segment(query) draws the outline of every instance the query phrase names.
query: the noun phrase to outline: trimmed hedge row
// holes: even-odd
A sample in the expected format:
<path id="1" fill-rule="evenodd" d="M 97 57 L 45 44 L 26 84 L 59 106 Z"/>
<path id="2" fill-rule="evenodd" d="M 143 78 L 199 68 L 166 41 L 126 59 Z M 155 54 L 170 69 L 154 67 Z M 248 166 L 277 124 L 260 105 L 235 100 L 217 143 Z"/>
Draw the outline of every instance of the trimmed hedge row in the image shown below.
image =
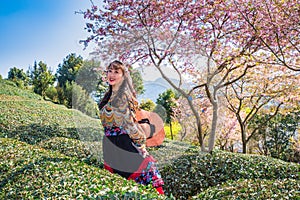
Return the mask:
<path id="1" fill-rule="evenodd" d="M 76 158 L 68 157 L 55 151 L 47 151 L 38 147 L 34 146 L 15 140 L 0 138 L 0 199 L 48 199 L 46 198 L 77 199 L 164 199 L 163 195 L 159 197 L 153 188 L 137 184 L 132 181 L 128 181 L 121 177 L 99 168 L 87 165 Z"/>
<path id="2" fill-rule="evenodd" d="M 102 143 L 101 141 L 97 142 L 89 142 L 68 138 L 60 137 L 56 137 L 48 140 L 43 141 L 37 144 L 40 147 L 54 151 L 57 151 L 67 156 L 74 157 L 90 165 L 91 165 L 103 168 L 102 147 Z"/>
<path id="3" fill-rule="evenodd" d="M 203 192 L 193 197 L 193 199 L 211 200 L 212 199 L 228 200 L 231 199 L 251 199 L 255 200 L 278 199 L 300 199 L 300 181 L 293 179 L 280 179 L 276 180 L 258 179 L 242 179 L 237 181 L 230 181 L 224 184 L 215 187 L 209 188 Z"/>
<path id="4" fill-rule="evenodd" d="M 162 175 L 167 186 L 167 194 L 171 194 L 178 199 L 186 199 L 206 190 L 207 189 L 229 181 L 235 181 L 241 179 L 255 180 L 258 179 L 277 180 L 288 179 L 299 180 L 300 165 L 295 163 L 289 163 L 268 157 L 256 155 L 251 155 L 237 154 L 219 151 L 215 151 L 212 155 L 210 154 L 198 153 L 199 150 L 194 150 L 194 154 L 183 156 L 175 160 L 169 165 L 164 167 L 162 171 Z"/>
<path id="5" fill-rule="evenodd" d="M 43 98 L 40 95 L 36 94 L 32 91 L 22 89 L 17 87 L 16 83 L 15 83 L 11 81 L 0 79 L 0 100 L 3 100 L 3 97 L 10 96 L 17 96 L 23 98 L 21 99 L 27 98 L 25 99 L 40 100 Z"/>
<path id="6" fill-rule="evenodd" d="M 0 138 L 0 199 L 45 199 L 50 198 L 77 199 L 175 199 L 237 199 L 299 199 L 299 184 L 300 164 L 288 163 L 268 157 L 227 153 L 229 152 L 216 151 L 212 154 L 201 153 L 199 148 L 180 142 L 166 139 L 161 147 L 149 148 L 150 153 L 158 160 L 160 169 L 165 183 L 166 196 L 158 196 L 152 188 L 145 187 L 123 179 L 119 176 L 111 174 L 103 170 L 101 141 L 103 133 L 99 120 L 88 117 L 77 111 L 45 101 L 38 95 L 15 87 L 13 83 L 0 81 L 0 137 L 9 137 L 15 139 Z"/>
<path id="7" fill-rule="evenodd" d="M 14 138 L 30 144 L 35 144 L 44 140 L 48 140 L 54 137 L 65 137 L 89 141 L 99 141 L 102 137 L 102 128 L 99 120 L 91 118 L 76 110 L 68 109 L 66 107 L 42 100 L 16 100 L 17 96 L 8 96 L 5 101 L 1 101 L 0 108 L 1 111 L 0 116 L 0 137 L 5 137 Z M 4 97 L 1 94 L 0 97 Z"/>
<path id="8" fill-rule="evenodd" d="M 94 141 L 96 142 L 85 141 L 69 138 L 59 137 L 55 137 L 48 140 L 45 140 L 35 145 L 37 145 L 45 149 L 54 150 L 52 151 L 57 151 L 63 154 L 71 157 L 75 157 L 91 165 L 99 167 L 103 167 L 102 141 Z M 158 161 L 157 164 L 158 168 L 163 168 L 163 166 L 168 165 L 175 159 L 179 158 L 180 156 L 189 154 L 189 149 L 194 148 L 189 145 L 185 143 L 176 141 L 172 141 L 167 138 L 162 145 L 158 147 L 149 147 L 148 150 L 151 155 Z"/>
<path id="9" fill-rule="evenodd" d="M 101 168 L 88 165 L 78 160 L 87 156 L 84 145 L 75 140 L 64 138 L 58 138 L 43 143 L 44 147 L 51 147 L 51 149 L 60 144 L 61 150 L 73 157 L 66 156 L 56 151 L 49 151 L 11 139 L 0 139 L 1 148 L 0 153 L 0 198 L 8 199 L 24 198 L 28 199 L 37 198 L 50 198 L 109 199 L 220 199 L 268 199 L 278 197 L 282 199 L 297 199 L 299 195 L 299 164 L 287 163 L 267 157 L 234 154 L 218 151 L 212 155 L 195 153 L 196 149 L 192 148 L 172 163 L 164 164 L 162 172 L 165 183 L 166 197 L 158 196 L 153 189 L 141 186 L 109 173 Z M 164 146 L 153 151 L 167 150 Z M 168 141 L 167 146 L 171 146 L 172 142 Z M 172 146 L 176 149 L 176 145 Z"/>

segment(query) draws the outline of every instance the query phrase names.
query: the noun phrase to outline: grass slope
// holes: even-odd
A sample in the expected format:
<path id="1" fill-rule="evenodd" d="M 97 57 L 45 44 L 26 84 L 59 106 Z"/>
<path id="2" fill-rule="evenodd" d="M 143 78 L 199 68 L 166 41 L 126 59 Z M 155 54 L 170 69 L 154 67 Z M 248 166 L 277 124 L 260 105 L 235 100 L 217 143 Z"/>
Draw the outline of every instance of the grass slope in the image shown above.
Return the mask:
<path id="1" fill-rule="evenodd" d="M 101 145 L 102 135 L 102 128 L 98 120 L 89 117 L 77 111 L 45 101 L 39 96 L 29 91 L 19 89 L 13 83 L 0 79 L 0 199 L 102 199 L 236 199 L 300 199 L 299 164 L 285 162 L 264 156 L 235 154 L 221 151 L 216 151 L 212 154 L 201 153 L 199 149 L 182 142 L 166 140 L 160 148 L 149 148 L 150 152 L 158 161 L 165 184 L 166 197 L 158 196 L 152 188 L 144 187 L 103 170 Z"/>

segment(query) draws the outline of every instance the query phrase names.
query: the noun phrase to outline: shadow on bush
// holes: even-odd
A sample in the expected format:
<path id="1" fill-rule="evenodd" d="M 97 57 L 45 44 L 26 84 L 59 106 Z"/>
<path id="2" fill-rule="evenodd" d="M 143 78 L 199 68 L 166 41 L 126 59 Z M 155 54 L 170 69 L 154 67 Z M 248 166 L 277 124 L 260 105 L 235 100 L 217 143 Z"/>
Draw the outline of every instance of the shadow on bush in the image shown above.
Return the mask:
<path id="1" fill-rule="evenodd" d="M 16 181 L 17 180 L 19 175 L 24 174 L 25 171 L 32 170 L 36 167 L 36 165 L 48 162 L 48 161 L 55 162 L 59 163 L 64 161 L 68 161 L 71 159 L 67 158 L 55 158 L 45 157 L 43 156 L 42 158 L 34 162 L 29 163 L 22 167 L 22 168 L 7 175 L 6 178 L 2 179 L 0 183 L 0 190 L 5 187 L 6 184 L 11 181 L 12 182 Z M 4 173 L 6 172 L 1 172 Z"/>
<path id="2" fill-rule="evenodd" d="M 48 140 L 45 140 L 37 144 L 40 147 L 51 150 L 60 152 L 61 153 L 67 156 L 71 157 L 75 157 L 80 160 L 86 163 L 86 164 L 101 168 L 103 167 L 102 148 L 102 138 L 101 141 L 85 141 L 62 137 L 54 137 Z"/>
<path id="3" fill-rule="evenodd" d="M 4 128 L 0 126 L 0 137 L 7 138 L 12 138 L 33 145 L 37 145 L 43 148 L 51 150 L 58 151 L 63 154 L 71 157 L 75 157 L 87 164 L 92 165 L 96 167 L 103 167 L 102 158 L 102 154 L 98 152 L 102 152 L 102 146 L 97 143 L 102 143 L 102 132 L 95 128 L 67 128 L 59 126 L 59 124 L 51 125 L 43 125 L 34 123 L 27 126 L 18 126 L 13 129 Z"/>
<path id="4" fill-rule="evenodd" d="M 137 185 L 134 181 L 127 181 L 121 177 L 110 173 L 106 170 L 101 170 L 87 165 L 75 158 L 71 157 L 66 157 L 56 152 L 44 150 L 34 145 L 28 145 L 13 139 L 9 139 L 1 138 L 0 142 L 3 147 L 0 152 L 0 158 L 10 158 L 0 160 L 0 199 L 56 199 L 160 199 L 154 189 L 145 187 L 141 185 Z"/>

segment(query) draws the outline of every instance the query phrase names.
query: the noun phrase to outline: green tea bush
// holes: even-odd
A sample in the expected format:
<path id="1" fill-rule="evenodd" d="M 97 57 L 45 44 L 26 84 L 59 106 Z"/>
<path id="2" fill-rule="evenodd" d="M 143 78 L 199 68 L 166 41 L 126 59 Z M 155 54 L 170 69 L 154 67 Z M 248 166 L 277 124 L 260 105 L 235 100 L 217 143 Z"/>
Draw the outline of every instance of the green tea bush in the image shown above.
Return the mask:
<path id="1" fill-rule="evenodd" d="M 69 109 L 62 105 L 53 104 L 52 102 L 45 101 L 38 95 L 28 90 L 22 90 L 16 87 L 15 83 L 10 81 L 2 80 L 0 82 L 0 102 L 1 100 L 0 109 L 0 137 L 4 137 L 15 138 L 33 145 L 44 140 L 48 140 L 54 137 L 64 137 L 89 141 L 98 141 L 102 138 L 103 132 L 99 119 L 89 117 L 77 110 Z"/>
<path id="2" fill-rule="evenodd" d="M 14 138 L 28 143 L 33 144 L 55 137 L 63 137 L 86 140 L 99 140 L 103 129 L 100 126 L 99 120 L 91 118 L 83 114 L 76 110 L 68 109 L 62 105 L 58 105 L 45 101 L 36 101 L 20 99 L 18 96 L 5 96 L 6 101 L 2 101 L 0 105 L 1 112 L 0 115 L 0 132 L 2 133 L 0 136 L 5 137 Z M 0 98 L 4 96 L 1 94 Z"/>
<path id="3" fill-rule="evenodd" d="M 163 168 L 166 165 L 170 165 L 175 160 L 184 155 L 188 156 L 187 155 L 191 154 L 190 151 L 191 149 L 195 148 L 195 147 L 183 142 L 171 140 L 166 138 L 162 144 L 162 145 L 155 147 L 149 147 L 147 148 L 150 154 L 157 160 L 159 168 Z"/>
<path id="4" fill-rule="evenodd" d="M 57 151 L 63 154 L 71 157 L 75 157 L 82 161 L 83 161 L 88 164 L 91 165 L 99 167 L 103 167 L 102 148 L 102 142 L 87 142 L 79 140 L 69 138 L 59 137 L 55 137 L 48 140 L 43 141 L 37 144 L 40 147 L 51 150 L 56 151 Z"/>
<path id="5" fill-rule="evenodd" d="M 11 81 L 0 79 L 0 94 L 2 97 L 0 97 L 1 102 L 2 101 L 6 100 L 3 97 L 8 96 L 16 96 L 21 97 L 27 99 L 41 100 L 42 98 L 41 96 L 36 94 L 32 91 L 19 88 L 18 87 L 13 81 Z M 5 96 L 2 96 L 3 95 Z"/>
<path id="6" fill-rule="evenodd" d="M 50 151 L 12 139 L 8 139 L 0 138 L 0 199 L 165 199 L 165 196 L 159 196 L 153 188 L 137 184 L 133 181 L 129 181 L 119 176 L 97 167 L 90 166 L 80 161 L 76 158 L 69 157 L 54 151 Z"/>
<path id="7" fill-rule="evenodd" d="M 193 199 L 200 199 L 205 200 L 218 199 L 222 200 L 237 199 L 251 199 L 255 200 L 278 199 L 300 199 L 300 181 L 293 179 L 280 179 L 276 180 L 258 179 L 241 179 L 237 181 L 230 181 L 224 184 L 217 186 L 209 188 L 203 192 L 193 197 Z"/>
<path id="8" fill-rule="evenodd" d="M 267 157 L 255 155 L 251 155 L 237 154 L 219 151 L 217 151 L 212 154 L 200 154 L 196 152 L 192 154 L 182 156 L 163 168 L 162 175 L 167 186 L 167 194 L 171 194 L 179 199 L 186 199 L 203 191 L 210 187 L 216 186 L 231 180 L 248 179 L 252 180 L 259 179 L 277 180 L 288 179 L 292 179 L 296 180 L 299 179 L 300 165 L 295 163 L 289 163 Z"/>
<path id="9" fill-rule="evenodd" d="M 175 199 L 228 199 L 232 198 L 237 199 L 274 199 L 299 198 L 299 164 L 283 162 L 283 161 L 263 156 L 238 154 L 216 151 L 212 154 L 202 153 L 199 148 L 182 142 L 165 139 L 164 143 L 158 147 L 148 148 L 151 155 L 155 157 L 165 183 L 166 196 L 160 196 L 151 188 L 139 185 L 133 182 L 125 180 L 121 177 L 103 170 L 102 151 L 102 144 L 103 130 L 99 120 L 87 116 L 76 110 L 71 109 L 42 100 L 41 97 L 29 91 L 20 89 L 12 82 L 0 80 L 0 187 L 0 199 Z M 292 195 L 287 192 L 291 191 Z"/>
<path id="10" fill-rule="evenodd" d="M 57 89 L 53 86 L 49 86 L 51 87 L 47 88 L 45 92 L 47 97 L 53 102 L 57 103 L 59 102 L 58 98 L 58 94 Z"/>
<path id="11" fill-rule="evenodd" d="M 87 158 L 90 154 L 89 150 L 88 149 L 84 144 L 83 142 L 79 140 L 61 137 L 55 137 L 48 140 L 45 140 L 39 143 L 38 146 L 42 147 L 42 148 L 54 150 L 58 151 L 63 154 L 71 157 L 75 157 L 79 159 Z"/>

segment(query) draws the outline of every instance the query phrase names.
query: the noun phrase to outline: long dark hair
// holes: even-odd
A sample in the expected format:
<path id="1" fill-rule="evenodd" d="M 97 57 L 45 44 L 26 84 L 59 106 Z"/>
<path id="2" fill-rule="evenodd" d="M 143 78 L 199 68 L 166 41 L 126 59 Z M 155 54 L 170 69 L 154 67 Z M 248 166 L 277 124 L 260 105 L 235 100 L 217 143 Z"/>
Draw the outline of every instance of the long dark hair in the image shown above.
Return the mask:
<path id="1" fill-rule="evenodd" d="M 108 102 L 112 94 L 112 87 L 113 86 L 109 85 L 109 89 L 105 94 L 98 106 L 99 110 L 101 110 Z"/>

